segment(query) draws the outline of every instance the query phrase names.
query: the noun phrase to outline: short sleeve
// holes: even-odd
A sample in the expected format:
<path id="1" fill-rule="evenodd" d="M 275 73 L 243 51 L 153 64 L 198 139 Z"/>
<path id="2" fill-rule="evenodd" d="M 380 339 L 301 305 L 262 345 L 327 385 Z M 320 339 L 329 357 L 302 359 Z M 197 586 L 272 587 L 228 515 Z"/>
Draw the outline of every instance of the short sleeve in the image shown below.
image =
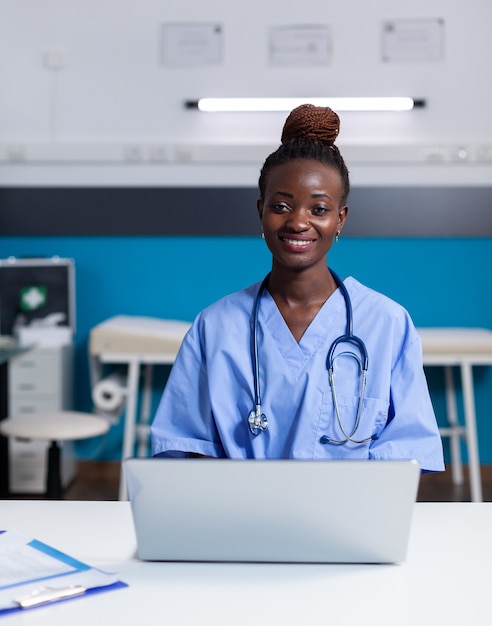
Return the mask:
<path id="1" fill-rule="evenodd" d="M 168 379 L 151 427 L 152 455 L 157 456 L 167 456 L 172 457 L 187 456 L 189 452 L 207 456 L 224 457 L 225 455 L 213 418 L 210 400 L 205 353 L 200 344 L 198 319 L 196 320 L 184 339 Z"/>
<path id="2" fill-rule="evenodd" d="M 370 450 L 370 459 L 416 459 L 424 471 L 442 471 L 444 467 L 442 443 L 430 397 L 422 362 L 422 351 L 420 339 L 413 326 L 402 346 L 401 351 L 391 373 L 390 392 L 390 404 L 388 420 L 378 439 L 372 443 Z"/>

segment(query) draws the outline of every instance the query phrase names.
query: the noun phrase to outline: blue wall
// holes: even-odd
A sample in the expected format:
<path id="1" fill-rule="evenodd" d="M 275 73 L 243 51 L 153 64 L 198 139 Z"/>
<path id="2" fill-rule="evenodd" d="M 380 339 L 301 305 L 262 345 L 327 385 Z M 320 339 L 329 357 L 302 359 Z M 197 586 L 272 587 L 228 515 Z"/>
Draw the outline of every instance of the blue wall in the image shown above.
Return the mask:
<path id="1" fill-rule="evenodd" d="M 76 273 L 76 310 L 77 322 L 75 376 L 75 409 L 91 410 L 87 349 L 90 328 L 108 318 L 120 314 L 192 320 L 201 309 L 222 296 L 259 280 L 270 268 L 270 257 L 260 237 L 20 237 L 0 237 L 0 257 L 17 256 L 58 256 L 74 258 Z M 398 301 L 410 311 L 416 326 L 471 326 L 492 328 L 492 239 L 407 239 L 343 238 L 330 254 L 330 265 L 342 276 L 352 275 L 362 282 Z M 475 368 L 477 417 L 481 462 L 492 464 L 492 368 Z M 122 428 L 120 424 L 113 428 L 109 441 L 102 446 L 79 445 L 80 456 L 98 456 L 102 458 L 117 458 Z M 429 368 L 428 375 L 432 397 L 438 417 L 443 409 L 443 386 L 440 373 L 436 368 Z"/>

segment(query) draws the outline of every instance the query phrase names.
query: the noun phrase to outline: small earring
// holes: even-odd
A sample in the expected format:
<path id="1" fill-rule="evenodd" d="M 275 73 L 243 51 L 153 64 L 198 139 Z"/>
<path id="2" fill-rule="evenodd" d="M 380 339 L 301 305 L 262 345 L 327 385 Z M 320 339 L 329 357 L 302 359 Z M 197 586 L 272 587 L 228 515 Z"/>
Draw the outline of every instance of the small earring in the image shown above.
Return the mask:
<path id="1" fill-rule="evenodd" d="M 336 233 L 335 242 L 338 244 L 339 243 L 339 239 L 340 231 L 337 231 Z"/>
<path id="2" fill-rule="evenodd" d="M 265 239 L 265 235 L 263 231 L 262 231 L 261 235 L 262 239 Z"/>

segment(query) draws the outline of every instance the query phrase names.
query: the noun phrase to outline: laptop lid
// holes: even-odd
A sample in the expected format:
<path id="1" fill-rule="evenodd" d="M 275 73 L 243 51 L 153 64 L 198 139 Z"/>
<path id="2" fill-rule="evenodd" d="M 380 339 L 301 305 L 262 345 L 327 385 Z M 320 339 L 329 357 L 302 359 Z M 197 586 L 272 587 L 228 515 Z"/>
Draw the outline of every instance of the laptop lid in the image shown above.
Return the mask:
<path id="1" fill-rule="evenodd" d="M 416 461 L 330 461 L 131 458 L 124 461 L 124 469 L 137 539 L 138 557 L 144 560 L 189 561 L 372 563 L 392 563 L 405 561 L 413 511 L 421 469 Z"/>

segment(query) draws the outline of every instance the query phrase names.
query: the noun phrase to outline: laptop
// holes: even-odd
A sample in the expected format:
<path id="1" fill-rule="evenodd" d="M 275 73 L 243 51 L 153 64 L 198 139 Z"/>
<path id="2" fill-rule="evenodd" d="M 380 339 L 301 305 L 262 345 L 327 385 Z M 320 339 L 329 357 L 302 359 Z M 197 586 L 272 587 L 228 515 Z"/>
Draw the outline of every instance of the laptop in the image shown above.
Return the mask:
<path id="1" fill-rule="evenodd" d="M 142 560 L 173 561 L 339 563 L 402 563 L 406 558 L 413 511 L 421 469 L 416 461 L 338 461 L 129 458 L 123 462 L 136 536 L 138 557 Z"/>

